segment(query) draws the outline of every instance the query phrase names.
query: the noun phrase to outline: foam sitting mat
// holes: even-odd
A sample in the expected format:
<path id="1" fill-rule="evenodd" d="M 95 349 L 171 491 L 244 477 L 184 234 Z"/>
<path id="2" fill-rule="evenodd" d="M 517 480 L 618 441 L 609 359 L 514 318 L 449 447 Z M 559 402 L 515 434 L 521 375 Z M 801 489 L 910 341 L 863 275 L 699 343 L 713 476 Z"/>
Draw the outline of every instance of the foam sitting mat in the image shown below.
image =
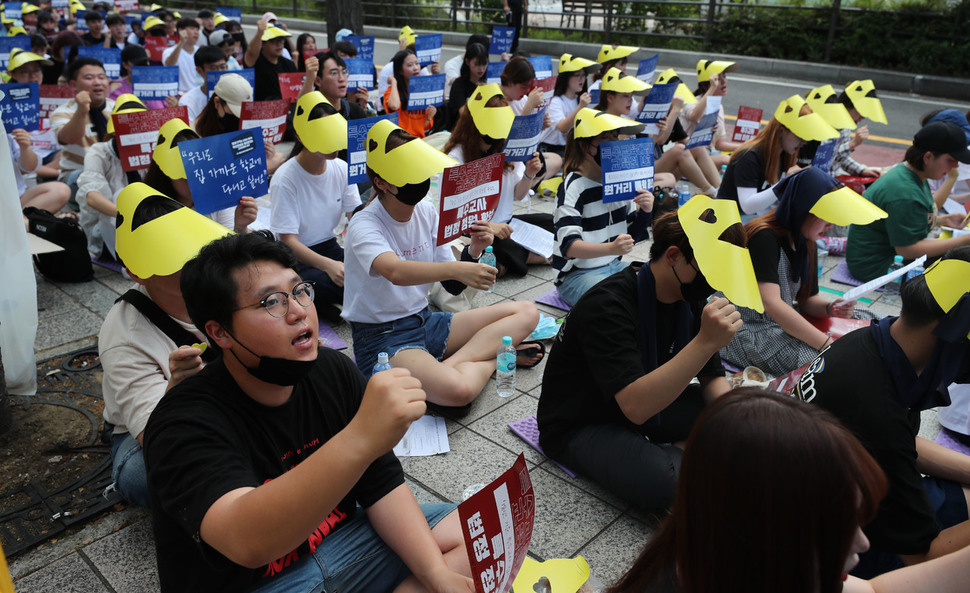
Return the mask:
<path id="1" fill-rule="evenodd" d="M 535 299 L 535 302 L 551 306 L 566 311 L 570 311 L 571 307 L 569 304 L 562 300 L 556 288 L 553 288 L 551 291 Z"/>
<path id="2" fill-rule="evenodd" d="M 955 439 L 947 428 L 942 428 L 935 441 L 938 444 L 946 448 L 966 455 L 970 455 L 970 448 Z"/>
<path id="3" fill-rule="evenodd" d="M 525 418 L 509 423 L 508 426 L 514 433 L 541 454 L 547 457 L 539 444 L 539 432 L 537 424 L 537 419 L 534 414 Z M 577 477 L 577 473 L 560 463 L 552 460 L 560 468 L 571 477 Z"/>
<path id="4" fill-rule="evenodd" d="M 92 263 L 100 266 L 114 271 L 120 274 L 124 273 L 123 272 L 123 267 L 121 263 L 115 260 L 97 258 L 92 256 L 91 259 Z"/>
<path id="5" fill-rule="evenodd" d="M 856 278 L 850 273 L 845 259 L 843 258 L 832 272 L 831 277 L 831 281 L 852 286 L 859 286 L 863 284 L 863 281 L 861 281 Z M 877 291 L 882 291 L 880 287 Z"/>
<path id="6" fill-rule="evenodd" d="M 348 347 L 346 343 L 339 337 L 331 326 L 327 322 L 320 320 L 319 322 L 318 335 L 320 343 L 324 346 L 336 350 L 342 350 Z"/>

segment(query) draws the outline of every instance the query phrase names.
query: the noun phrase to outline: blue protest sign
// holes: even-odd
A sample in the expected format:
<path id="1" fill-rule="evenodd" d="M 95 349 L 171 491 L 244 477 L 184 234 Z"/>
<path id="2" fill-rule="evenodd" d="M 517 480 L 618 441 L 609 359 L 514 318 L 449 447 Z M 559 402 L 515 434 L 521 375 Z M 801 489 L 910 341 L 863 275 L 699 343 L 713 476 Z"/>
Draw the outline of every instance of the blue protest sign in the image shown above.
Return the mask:
<path id="1" fill-rule="evenodd" d="M 24 35 L 12 37 L 0 37 L 0 70 L 6 71 L 8 66 L 10 53 L 13 49 L 18 48 L 27 51 L 31 50 L 29 37 Z"/>
<path id="2" fill-rule="evenodd" d="M 636 196 L 639 190 L 649 190 L 653 187 L 654 171 L 654 152 L 653 141 L 648 138 L 635 138 L 621 141 L 602 142 L 599 146 L 602 170 L 603 202 L 608 203 L 630 199 Z"/>
<path id="3" fill-rule="evenodd" d="M 550 56 L 536 56 L 527 58 L 533 65 L 535 72 L 535 79 L 540 80 L 553 76 L 552 65 L 552 61 Z"/>
<path id="4" fill-rule="evenodd" d="M 835 155 L 835 151 L 839 138 L 821 142 L 816 150 L 812 163 L 812 166 L 816 167 L 827 173 L 830 169 Z"/>
<path id="5" fill-rule="evenodd" d="M 415 50 L 421 66 L 426 66 L 438 61 L 440 61 L 442 44 L 442 34 L 425 35 L 417 36 L 415 42 Z"/>
<path id="6" fill-rule="evenodd" d="M 208 71 L 206 74 L 206 82 L 207 98 L 211 99 L 214 93 L 214 90 L 219 78 L 226 74 L 236 74 L 241 76 L 248 81 L 251 87 L 255 88 L 255 72 L 253 68 L 249 68 L 247 69 L 229 71 Z"/>
<path id="7" fill-rule="evenodd" d="M 8 84 L 0 84 L 0 117 L 7 132 L 17 129 L 23 129 L 29 132 L 38 130 L 40 122 L 40 106 L 39 85 L 35 83 L 12 83 Z"/>
<path id="8" fill-rule="evenodd" d="M 373 61 L 374 57 L 374 52 L 375 36 L 355 36 L 346 36 L 346 40 L 351 42 L 357 49 L 357 58 Z"/>
<path id="9" fill-rule="evenodd" d="M 409 79 L 408 100 L 406 108 L 409 111 L 424 109 L 429 106 L 438 106 L 443 104 L 444 100 L 445 74 L 437 74 L 439 75 L 417 76 L 413 76 Z"/>
<path id="10" fill-rule="evenodd" d="M 179 66 L 132 66 L 132 93 L 142 100 L 163 100 L 169 96 L 177 96 L 179 92 Z"/>
<path id="11" fill-rule="evenodd" d="M 217 6 L 216 12 L 218 12 L 230 20 L 241 22 L 241 17 L 242 13 L 241 8 L 237 8 L 221 6 Z"/>
<path id="12" fill-rule="evenodd" d="M 22 4 L 18 2 L 9 1 L 4 4 L 4 16 L 8 19 L 13 20 L 17 20 L 22 19 Z"/>
<path id="13" fill-rule="evenodd" d="M 370 90 L 374 89 L 374 61 L 361 58 L 349 58 L 344 60 L 348 71 L 348 91 L 353 91 L 359 88 Z"/>
<path id="14" fill-rule="evenodd" d="M 347 152 L 348 174 L 348 183 L 359 183 L 368 181 L 366 170 L 366 152 L 364 146 L 368 132 L 373 125 L 380 120 L 387 119 L 396 125 L 399 121 L 399 115 L 397 111 L 383 116 L 348 121 L 348 147 Z"/>
<path id="15" fill-rule="evenodd" d="M 511 47 L 514 39 L 515 28 L 502 26 L 493 26 L 489 49 L 489 55 L 499 55 L 511 51 Z"/>
<path id="16" fill-rule="evenodd" d="M 524 162 L 530 160 L 537 149 L 542 133 L 542 126 L 545 114 L 545 108 L 534 114 L 515 116 L 508 138 L 505 144 L 504 151 L 507 162 Z"/>
<path id="17" fill-rule="evenodd" d="M 52 0 L 51 6 L 55 9 L 67 9 L 69 6 L 69 0 Z"/>
<path id="18" fill-rule="evenodd" d="M 137 14 L 125 14 L 124 17 L 126 24 L 126 32 L 131 34 L 132 30 L 132 24 L 136 22 L 142 22 L 143 19 Z"/>
<path id="19" fill-rule="evenodd" d="M 75 13 L 75 17 L 76 21 L 75 25 L 77 31 L 90 32 L 85 16 L 88 10 L 77 10 Z"/>
<path id="20" fill-rule="evenodd" d="M 599 105 L 600 95 L 600 90 L 598 87 L 594 89 L 589 89 L 588 93 L 590 94 L 591 100 L 591 106 Z"/>
<path id="21" fill-rule="evenodd" d="M 638 69 L 636 77 L 644 82 L 651 84 L 653 80 L 653 76 L 659 58 L 659 54 L 655 54 L 654 56 L 644 59 L 639 62 Z"/>
<path id="22" fill-rule="evenodd" d="M 679 83 L 672 83 L 670 84 L 654 85 L 645 99 L 641 110 L 637 115 L 636 120 L 642 123 L 655 123 L 664 119 L 668 114 L 674 94 Z"/>
<path id="23" fill-rule="evenodd" d="M 268 193 L 268 175 L 263 137 L 260 129 L 247 129 L 178 143 L 194 204 L 195 210 L 204 215 L 236 205 L 243 196 L 259 197 Z"/>
<path id="24" fill-rule="evenodd" d="M 701 118 L 691 133 L 686 146 L 687 150 L 697 147 L 710 145 L 713 139 L 714 131 L 718 117 L 721 97 L 708 97 L 706 113 Z"/>
<path id="25" fill-rule="evenodd" d="M 121 69 L 121 50 L 116 48 L 107 48 L 99 46 L 78 46 L 77 51 L 78 57 L 90 57 L 101 61 L 104 66 L 106 75 L 112 79 L 116 79 L 120 77 Z"/>
<path id="26" fill-rule="evenodd" d="M 500 84 L 500 78 L 506 64 L 505 62 L 489 62 L 486 71 L 486 84 Z"/>

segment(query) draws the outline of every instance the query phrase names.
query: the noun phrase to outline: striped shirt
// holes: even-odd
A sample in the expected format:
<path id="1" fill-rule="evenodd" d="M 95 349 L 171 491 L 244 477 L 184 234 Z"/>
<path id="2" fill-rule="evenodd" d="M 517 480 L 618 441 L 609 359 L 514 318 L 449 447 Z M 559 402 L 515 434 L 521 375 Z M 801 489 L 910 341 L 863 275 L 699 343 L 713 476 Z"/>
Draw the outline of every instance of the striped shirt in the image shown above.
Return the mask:
<path id="1" fill-rule="evenodd" d="M 587 259 L 566 257 L 566 253 L 574 241 L 581 240 L 592 243 L 609 243 L 624 233 L 629 233 L 636 242 L 648 238 L 647 226 L 651 220 L 651 214 L 641 211 L 632 200 L 603 203 L 602 185 L 575 172 L 567 174 L 558 192 L 556 210 L 554 214 L 555 236 L 555 247 L 553 255 L 553 265 L 559 272 L 556 284 L 560 284 L 567 273 L 574 268 L 589 269 L 608 265 L 619 256 L 610 255 Z"/>

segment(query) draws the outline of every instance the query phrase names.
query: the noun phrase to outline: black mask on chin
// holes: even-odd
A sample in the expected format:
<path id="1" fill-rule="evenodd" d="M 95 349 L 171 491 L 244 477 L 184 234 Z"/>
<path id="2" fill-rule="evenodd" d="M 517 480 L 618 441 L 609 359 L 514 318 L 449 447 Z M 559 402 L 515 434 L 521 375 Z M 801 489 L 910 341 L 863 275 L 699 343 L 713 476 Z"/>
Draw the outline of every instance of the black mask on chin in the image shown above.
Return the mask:
<path id="1" fill-rule="evenodd" d="M 698 270 L 694 280 L 689 283 L 685 283 L 681 281 L 675 267 L 671 268 L 680 285 L 680 289 L 683 300 L 689 303 L 694 303 L 703 302 L 715 292 L 715 291 L 708 283 L 703 275 Z"/>
<path id="2" fill-rule="evenodd" d="M 414 206 L 426 196 L 430 188 L 430 178 L 422 182 L 398 186 L 398 192 L 395 197 L 403 203 L 409 206 Z"/>
<path id="3" fill-rule="evenodd" d="M 599 146 L 596 147 L 596 154 L 592 157 L 596 164 L 601 167 L 601 152 Z"/>
<path id="4" fill-rule="evenodd" d="M 231 112 L 227 108 L 224 115 L 220 117 L 220 121 L 224 129 L 228 131 L 235 131 L 239 129 L 240 121 L 239 117 L 235 115 Z"/>
<path id="5" fill-rule="evenodd" d="M 305 361 L 258 355 L 243 344 L 227 330 L 229 335 L 246 350 L 255 355 L 259 356 L 259 362 L 256 368 L 247 367 L 232 350 L 229 351 L 244 368 L 255 378 L 265 382 L 281 386 L 293 386 L 300 382 L 314 367 L 316 360 Z"/>

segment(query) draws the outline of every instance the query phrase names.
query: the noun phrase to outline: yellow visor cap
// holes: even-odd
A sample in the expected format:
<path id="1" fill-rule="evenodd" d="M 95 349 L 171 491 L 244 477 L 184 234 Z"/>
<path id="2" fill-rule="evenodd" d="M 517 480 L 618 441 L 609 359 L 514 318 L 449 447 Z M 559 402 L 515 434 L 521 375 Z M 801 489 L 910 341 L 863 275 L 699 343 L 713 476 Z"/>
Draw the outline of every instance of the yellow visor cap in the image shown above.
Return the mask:
<path id="1" fill-rule="evenodd" d="M 7 37 L 14 37 L 20 35 L 24 35 L 24 36 L 28 35 L 28 34 L 25 28 L 21 26 L 11 26 L 7 32 Z"/>
<path id="2" fill-rule="evenodd" d="M 16 69 L 26 64 L 33 62 L 40 62 L 42 66 L 50 66 L 52 62 L 41 56 L 32 52 L 24 50 L 20 48 L 14 48 L 10 51 L 8 67 L 8 72 L 12 73 Z"/>
<path id="3" fill-rule="evenodd" d="M 153 12 L 164 8 L 163 6 L 156 3 L 152 3 L 148 10 Z"/>
<path id="4" fill-rule="evenodd" d="M 648 94 L 651 86 L 635 77 L 626 74 L 615 68 L 610 68 L 604 76 L 601 85 L 601 91 L 608 91 L 620 93 L 629 93 L 635 95 L 643 96 Z"/>
<path id="5" fill-rule="evenodd" d="M 279 38 L 286 37 L 291 37 L 291 34 L 285 30 L 279 27 L 271 26 L 266 28 L 261 38 L 262 42 L 268 41 Z"/>
<path id="6" fill-rule="evenodd" d="M 725 230 L 735 224 L 742 224 L 737 204 L 734 200 L 716 200 L 704 195 L 696 195 L 678 210 L 678 219 L 688 239 L 700 270 L 711 287 L 724 293 L 731 302 L 764 313 L 764 308 L 748 249 L 720 240 L 720 236 Z M 711 211 L 714 216 L 713 222 L 705 221 Z"/>
<path id="7" fill-rule="evenodd" d="M 386 182 L 398 187 L 405 185 L 423 182 L 447 168 L 458 165 L 458 162 L 435 149 L 420 139 L 414 139 L 393 148 L 389 148 L 389 138 L 393 131 L 401 129 L 388 120 L 380 120 L 368 131 L 366 143 L 366 164 Z"/>
<path id="8" fill-rule="evenodd" d="M 165 22 L 157 16 L 151 16 L 146 18 L 143 25 L 143 30 L 148 31 L 156 27 L 161 26 L 165 26 Z"/>
<path id="9" fill-rule="evenodd" d="M 798 95 L 794 95 L 780 103 L 774 115 L 776 119 L 790 131 L 804 141 L 820 141 L 837 138 L 839 134 L 837 130 L 830 125 L 818 113 L 808 113 L 800 116 L 800 111 L 807 103 Z"/>
<path id="10" fill-rule="evenodd" d="M 876 90 L 873 81 L 868 79 L 854 81 L 846 86 L 845 91 L 852 103 L 854 108 L 858 111 L 861 116 L 872 121 L 884 124 L 888 124 L 881 102 L 877 97 Z"/>
<path id="11" fill-rule="evenodd" d="M 479 133 L 492 139 L 496 140 L 508 138 L 515 116 L 514 112 L 508 104 L 490 107 L 486 104 L 494 97 L 503 95 L 501 88 L 498 84 L 493 83 L 477 87 L 469 98 L 466 106 Z"/>
<path id="12" fill-rule="evenodd" d="M 699 60 L 697 64 L 697 82 L 704 82 L 709 81 L 711 76 L 715 74 L 720 74 L 726 72 L 730 73 L 736 71 L 738 67 L 736 62 L 726 61 Z"/>
<path id="13" fill-rule="evenodd" d="M 837 129 L 856 129 L 856 124 L 841 101 L 831 85 L 825 85 L 811 90 L 807 96 L 807 103 L 812 110 L 820 115 L 828 124 Z"/>
<path id="14" fill-rule="evenodd" d="M 549 582 L 549 590 L 556 591 L 579 591 L 590 576 L 590 567 L 582 555 L 572 559 L 564 558 L 553 558 L 540 563 L 532 558 L 526 557 L 517 576 L 512 584 L 511 590 L 519 591 L 542 590 L 536 584 L 542 578 L 546 578 Z"/>
<path id="15" fill-rule="evenodd" d="M 588 75 L 597 72 L 602 68 L 602 64 L 599 64 L 590 60 L 568 54 L 562 54 L 560 59 L 558 72 L 559 74 L 575 72 L 582 70 Z"/>
<path id="16" fill-rule="evenodd" d="M 210 242 L 231 233 L 229 229 L 160 193 L 144 183 L 137 182 L 124 188 L 119 195 L 117 202 L 116 241 L 117 252 L 130 272 L 139 278 L 146 279 L 156 275 L 167 276 L 180 271 L 186 262 L 197 255 L 201 248 Z M 149 221 L 141 221 L 140 209 L 149 207 L 153 210 L 171 210 Z M 134 227 L 136 221 L 141 223 Z"/>
<path id="17" fill-rule="evenodd" d="M 334 153 L 347 148 L 348 144 L 348 127 L 346 119 L 337 111 L 321 92 L 314 91 L 301 97 L 297 103 L 293 121 L 294 128 L 304 146 L 311 151 L 326 154 Z"/>
<path id="18" fill-rule="evenodd" d="M 137 112 L 146 111 L 147 107 L 133 94 L 127 93 L 119 96 L 116 100 L 115 105 L 112 111 L 112 117 L 107 121 L 106 131 L 109 135 L 114 133 L 114 115 Z"/>
<path id="19" fill-rule="evenodd" d="M 398 39 L 399 40 L 403 39 L 407 37 L 414 37 L 415 35 L 413 30 L 410 26 L 406 25 L 401 28 L 399 32 Z"/>
<path id="20" fill-rule="evenodd" d="M 674 69 L 670 68 L 658 74 L 654 84 L 659 85 L 675 82 L 679 83 L 675 90 L 675 95 L 681 98 L 685 104 L 690 104 L 697 103 L 697 100 L 677 74 Z"/>
<path id="21" fill-rule="evenodd" d="M 583 108 L 577 114 L 574 121 L 574 138 L 593 138 L 605 132 L 614 131 L 624 135 L 632 135 L 641 132 L 645 126 L 634 121 L 589 108 Z"/>
<path id="22" fill-rule="evenodd" d="M 639 47 L 629 46 L 621 46 L 603 45 L 598 55 L 597 61 L 602 64 L 608 61 L 620 59 L 631 55 L 640 49 Z"/>
<path id="23" fill-rule="evenodd" d="M 869 201 L 859 194 L 848 187 L 841 187 L 822 196 L 810 210 L 810 213 L 827 222 L 839 226 L 846 226 L 851 224 L 862 225 L 867 225 L 879 219 L 887 218 L 888 214 L 883 210 Z"/>
<path id="24" fill-rule="evenodd" d="M 216 27 L 220 25 L 229 21 L 230 20 L 226 16 L 219 12 L 215 12 L 214 15 L 213 26 Z"/>
<path id="25" fill-rule="evenodd" d="M 177 146 L 173 144 L 175 138 L 180 132 L 187 130 L 194 132 L 184 121 L 178 118 L 173 118 L 161 126 L 152 159 L 161 169 L 164 174 L 172 179 L 186 179 L 186 174 L 180 152 Z"/>
<path id="26" fill-rule="evenodd" d="M 970 262 L 959 259 L 947 259 L 937 261 L 924 272 L 925 281 L 934 299 L 944 312 L 948 313 L 970 289 Z"/>

